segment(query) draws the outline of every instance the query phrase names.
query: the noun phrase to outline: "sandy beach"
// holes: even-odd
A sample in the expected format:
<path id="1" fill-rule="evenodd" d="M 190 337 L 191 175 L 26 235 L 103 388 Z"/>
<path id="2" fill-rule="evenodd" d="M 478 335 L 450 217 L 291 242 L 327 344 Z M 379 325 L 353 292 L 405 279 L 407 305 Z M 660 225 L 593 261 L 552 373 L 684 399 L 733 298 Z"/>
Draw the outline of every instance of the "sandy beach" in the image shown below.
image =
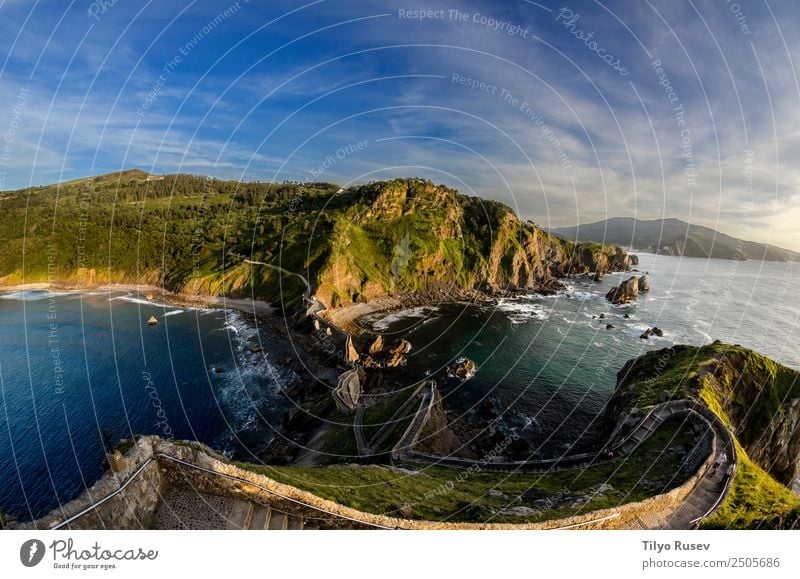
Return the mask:
<path id="1" fill-rule="evenodd" d="M 19 291 L 42 290 L 57 292 L 82 293 L 91 293 L 105 292 L 109 294 L 118 293 L 136 293 L 143 299 L 147 299 L 147 295 L 152 295 L 152 302 L 173 305 L 234 310 L 250 315 L 262 317 L 271 317 L 276 309 L 266 301 L 247 298 L 230 298 L 222 296 L 188 295 L 174 293 L 157 286 L 132 284 L 104 284 L 90 287 L 48 282 L 37 282 L 33 283 L 0 286 L 0 293 Z"/>

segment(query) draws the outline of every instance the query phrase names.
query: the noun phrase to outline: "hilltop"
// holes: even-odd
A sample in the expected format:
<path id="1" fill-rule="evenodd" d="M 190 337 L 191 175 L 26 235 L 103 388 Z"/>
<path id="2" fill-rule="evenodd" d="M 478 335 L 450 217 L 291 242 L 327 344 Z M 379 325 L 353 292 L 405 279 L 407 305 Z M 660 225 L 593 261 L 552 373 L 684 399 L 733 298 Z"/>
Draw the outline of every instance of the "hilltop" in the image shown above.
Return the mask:
<path id="1" fill-rule="evenodd" d="M 611 219 L 569 227 L 551 228 L 550 232 L 565 239 L 584 242 L 592 241 L 616 244 L 651 253 L 692 257 L 757 260 L 785 262 L 797 260 L 800 256 L 797 252 L 765 244 L 738 239 L 710 228 L 691 224 L 675 218 L 665 219 L 645 220 L 623 217 L 616 217 Z"/>
<path id="2" fill-rule="evenodd" d="M 157 285 L 180 294 L 260 298 L 276 304 L 297 305 L 307 286 L 298 275 L 308 279 L 318 299 L 328 308 L 360 303 L 386 295 L 420 294 L 455 295 L 465 292 L 495 293 L 523 289 L 551 291 L 559 286 L 558 279 L 568 274 L 628 268 L 633 261 L 622 249 L 609 245 L 567 242 L 519 219 L 505 204 L 462 195 L 450 188 L 414 178 L 369 183 L 344 189 L 332 183 L 271 183 L 227 181 L 188 175 L 154 176 L 142 171 L 132 170 L 53 185 L 0 193 L 0 241 L 5 249 L 0 256 L 0 285 L 40 282 L 82 286 L 112 283 Z M 253 265 L 247 261 L 265 262 L 271 266 Z"/>

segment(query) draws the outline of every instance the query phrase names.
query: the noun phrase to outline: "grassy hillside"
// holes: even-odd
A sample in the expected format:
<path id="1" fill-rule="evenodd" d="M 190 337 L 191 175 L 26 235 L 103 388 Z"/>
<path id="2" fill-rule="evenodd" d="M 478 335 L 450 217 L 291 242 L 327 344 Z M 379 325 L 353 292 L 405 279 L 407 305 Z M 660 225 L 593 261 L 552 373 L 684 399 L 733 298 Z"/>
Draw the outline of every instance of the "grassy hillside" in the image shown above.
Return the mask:
<path id="1" fill-rule="evenodd" d="M 609 415 L 620 416 L 632 407 L 644 408 L 657 403 L 665 390 L 674 398 L 690 398 L 704 402 L 735 435 L 740 462 L 733 483 L 731 492 L 723 505 L 705 524 L 708 528 L 790 528 L 800 520 L 800 498 L 788 488 L 798 473 L 797 461 L 800 456 L 800 432 L 794 427 L 800 417 L 800 373 L 744 348 L 717 342 L 703 347 L 680 346 L 648 353 L 628 363 L 619 374 L 618 387 L 608 406 Z"/>
<path id="2" fill-rule="evenodd" d="M 297 303 L 305 287 L 299 279 L 270 267 L 248 265 L 244 259 L 265 262 L 308 277 L 319 297 L 329 306 L 355 302 L 385 294 L 437 289 L 482 290 L 547 286 L 554 278 L 575 271 L 591 271 L 600 261 L 612 267 L 625 267 L 625 253 L 611 246 L 566 243 L 518 219 L 506 205 L 460 195 L 455 191 L 420 179 L 401 179 L 358 186 L 340 192 L 338 185 L 323 183 L 246 183 L 183 175 L 157 177 L 135 170 L 48 186 L 0 193 L 0 285 L 48 281 L 78 284 L 113 282 L 156 284 L 177 292 L 217 295 L 252 295 L 274 302 Z"/>
<path id="3" fill-rule="evenodd" d="M 683 459 L 692 442 L 692 436 L 677 419 L 666 423 L 632 455 L 587 468 L 538 474 L 481 472 L 432 466 L 421 469 L 413 466 L 403 470 L 374 465 L 368 466 L 347 465 L 320 467 L 279 467 L 245 464 L 239 466 L 311 492 L 317 495 L 366 512 L 398 516 L 401 508 L 413 519 L 483 522 L 534 522 L 571 516 L 641 500 L 679 486 L 690 476 Z"/>

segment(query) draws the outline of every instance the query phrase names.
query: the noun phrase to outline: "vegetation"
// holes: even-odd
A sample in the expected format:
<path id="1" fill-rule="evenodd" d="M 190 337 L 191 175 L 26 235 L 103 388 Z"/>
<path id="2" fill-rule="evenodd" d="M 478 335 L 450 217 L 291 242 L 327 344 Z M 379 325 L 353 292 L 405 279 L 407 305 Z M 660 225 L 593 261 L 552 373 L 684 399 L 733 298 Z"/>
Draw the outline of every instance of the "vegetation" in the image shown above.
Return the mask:
<path id="1" fill-rule="evenodd" d="M 774 479 L 748 457 L 744 449 L 738 447 L 739 461 L 729 495 L 725 501 L 716 512 L 702 523 L 704 529 L 790 529 L 800 527 L 800 497 Z"/>
<path id="2" fill-rule="evenodd" d="M 480 472 L 440 467 L 398 469 L 381 466 L 278 467 L 244 464 L 238 465 L 361 511 L 397 516 L 399 509 L 411 508 L 413 518 L 433 520 L 503 522 L 533 522 L 570 516 L 641 500 L 682 484 L 691 474 L 684 469 L 683 458 L 691 447 L 693 437 L 682 428 L 679 419 L 667 422 L 632 455 L 587 468 L 542 474 Z M 527 507 L 530 511 L 508 511 L 512 507 Z"/>
<path id="3" fill-rule="evenodd" d="M 325 304 L 351 303 L 378 294 L 448 287 L 461 290 L 521 284 L 531 286 L 557 275 L 592 268 L 586 259 L 619 255 L 615 247 L 594 245 L 579 246 L 557 239 L 517 219 L 510 208 L 500 203 L 459 195 L 456 191 L 421 179 L 401 179 L 355 186 L 343 191 L 331 183 L 248 183 L 185 175 L 154 176 L 135 170 L 54 185 L 0 193 L 0 240 L 5 248 L 0 258 L 0 285 L 47 281 L 68 284 L 116 282 L 161 285 L 173 291 L 216 295 L 251 295 L 287 305 L 297 303 L 306 287 L 292 272 L 307 277 Z M 264 262 L 284 269 L 248 264 L 245 259 Z"/>
<path id="4" fill-rule="evenodd" d="M 787 448 L 772 448 L 764 435 L 778 420 L 782 420 L 792 399 L 800 398 L 800 373 L 745 348 L 717 342 L 702 347 L 679 346 L 646 354 L 629 363 L 620 373 L 621 384 L 610 404 L 619 414 L 634 406 L 647 407 L 658 402 L 664 390 L 674 398 L 694 398 L 706 404 L 734 434 L 740 461 L 732 483 L 731 492 L 721 507 L 703 525 L 710 528 L 789 528 L 798 524 L 800 513 L 800 498 L 778 480 L 793 468 L 781 471 L 775 457 L 793 454 L 798 450 L 790 447 L 791 441 L 786 441 Z M 750 457 L 761 456 L 766 470 Z"/>

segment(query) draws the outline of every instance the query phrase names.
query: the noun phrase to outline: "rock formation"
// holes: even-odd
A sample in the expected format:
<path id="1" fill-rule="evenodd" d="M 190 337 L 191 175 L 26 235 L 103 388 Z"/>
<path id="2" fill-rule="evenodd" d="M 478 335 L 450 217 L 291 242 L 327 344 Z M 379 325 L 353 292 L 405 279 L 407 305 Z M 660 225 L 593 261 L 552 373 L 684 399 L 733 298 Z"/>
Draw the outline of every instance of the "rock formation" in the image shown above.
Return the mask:
<path id="1" fill-rule="evenodd" d="M 367 349 L 369 353 L 364 360 L 363 365 L 368 368 L 395 368 L 400 366 L 404 366 L 407 362 L 406 356 L 411 349 L 411 343 L 406 340 L 399 339 L 390 346 L 385 345 L 381 336 L 378 336 Z"/>
<path id="2" fill-rule="evenodd" d="M 606 297 L 612 304 L 626 304 L 637 299 L 639 291 L 639 279 L 635 276 L 633 276 L 618 286 L 613 287 L 607 294 Z"/>
<path id="3" fill-rule="evenodd" d="M 647 292 L 650 290 L 649 281 L 647 277 L 645 276 L 641 276 L 638 280 L 638 290 L 640 293 Z"/>
<path id="4" fill-rule="evenodd" d="M 627 362 L 618 375 L 616 388 L 599 421 L 607 427 L 621 424 L 626 420 L 632 423 L 650 407 L 666 397 L 672 399 L 689 398 L 709 405 L 731 428 L 748 456 L 777 481 L 788 487 L 800 474 L 800 373 L 744 348 L 716 342 L 702 347 L 677 345 L 666 349 L 654 351 Z M 680 372 L 669 372 L 672 367 L 681 367 Z"/>
<path id="5" fill-rule="evenodd" d="M 474 376 L 477 371 L 477 366 L 474 361 L 467 358 L 462 358 L 457 361 L 456 367 L 453 374 L 462 381 L 466 380 Z"/>

